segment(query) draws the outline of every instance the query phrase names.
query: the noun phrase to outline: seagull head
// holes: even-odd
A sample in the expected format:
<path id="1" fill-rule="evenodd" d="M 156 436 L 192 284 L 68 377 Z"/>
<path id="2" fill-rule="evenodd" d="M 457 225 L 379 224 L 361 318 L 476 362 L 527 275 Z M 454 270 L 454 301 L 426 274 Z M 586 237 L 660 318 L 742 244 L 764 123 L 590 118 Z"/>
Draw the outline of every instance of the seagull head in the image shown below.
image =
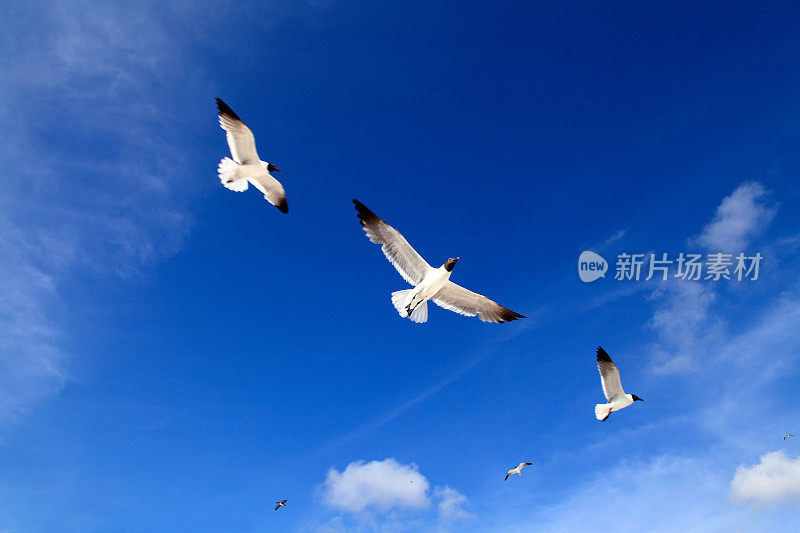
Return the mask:
<path id="1" fill-rule="evenodd" d="M 636 395 L 634 394 L 631 395 L 633 401 L 640 401 L 644 402 L 644 400 Z"/>
<path id="2" fill-rule="evenodd" d="M 276 166 L 271 163 L 267 163 L 267 170 L 270 172 L 276 172 L 280 173 L 281 172 Z"/>
<path id="3" fill-rule="evenodd" d="M 452 271 L 460 257 L 456 257 L 458 258 L 449 258 L 445 264 L 444 265 L 445 270 L 448 272 L 452 272 Z"/>

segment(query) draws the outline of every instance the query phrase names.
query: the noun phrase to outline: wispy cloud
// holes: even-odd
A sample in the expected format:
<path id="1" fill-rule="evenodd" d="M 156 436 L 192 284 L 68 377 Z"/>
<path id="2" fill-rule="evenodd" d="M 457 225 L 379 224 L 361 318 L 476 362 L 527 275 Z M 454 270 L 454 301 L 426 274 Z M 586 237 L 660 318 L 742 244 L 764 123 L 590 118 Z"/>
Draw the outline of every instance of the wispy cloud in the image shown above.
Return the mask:
<path id="1" fill-rule="evenodd" d="M 505 529 L 497 527 L 496 531 L 547 531 L 552 533 L 596 530 L 598 524 L 604 524 L 615 531 L 630 532 L 646 530 L 652 532 L 672 532 L 682 530 L 700 532 L 735 531 L 735 520 L 725 512 L 724 502 L 720 506 L 717 496 L 724 488 L 725 478 L 705 461 L 687 457 L 663 455 L 644 461 L 623 462 L 601 473 L 561 502 L 538 513 L 538 526 L 531 527 L 522 523 L 510 524 Z"/>
<path id="2" fill-rule="evenodd" d="M 0 149 L 5 177 L 0 184 L 0 240 L 3 258 L 0 262 L 0 336 L 4 339 L 0 345 L 0 420 L 12 419 L 42 398 L 59 391 L 69 376 L 69 357 L 62 347 L 67 333 L 58 317 L 67 304 L 59 295 L 59 288 L 74 276 L 126 276 L 180 249 L 191 224 L 190 207 L 173 184 L 185 179 L 187 157 L 174 142 L 176 132 L 170 130 L 169 112 L 159 107 L 158 96 L 171 91 L 160 72 L 180 66 L 180 49 L 167 40 L 163 17 L 144 6 L 82 3 L 23 5 L 0 26 L 5 38 L 0 45 L 4 60 L 0 66 L 0 135 L 5 139 Z M 37 32 L 28 31 L 34 21 Z"/>
<path id="3" fill-rule="evenodd" d="M 681 280 L 671 280 L 659 284 L 649 298 L 657 303 L 649 325 L 658 335 L 658 342 L 653 345 L 652 369 L 658 374 L 666 374 L 690 371 L 695 367 L 694 352 L 699 342 L 708 342 L 713 338 L 719 338 L 722 326 L 719 318 L 711 313 L 716 297 L 714 290 L 707 284 Z"/>
<path id="4" fill-rule="evenodd" d="M 602 242 L 599 246 L 599 248 L 604 249 L 616 242 L 622 239 L 627 233 L 628 229 L 626 228 L 617 231 L 610 236 Z"/>
<path id="5" fill-rule="evenodd" d="M 748 182 L 741 185 L 729 196 L 725 198 L 717 209 L 713 220 L 705 226 L 699 236 L 689 240 L 713 252 L 726 252 L 731 253 L 744 252 L 754 237 L 758 236 L 771 222 L 776 212 L 776 207 L 767 205 L 768 191 L 761 183 L 753 182 Z"/>
<path id="6" fill-rule="evenodd" d="M 554 505 L 537 510 L 536 519 L 545 518 L 542 526 L 530 527 L 531 514 L 517 524 L 504 525 L 503 531 L 571 531 L 592 530 L 597 522 L 613 523 L 616 531 L 640 531 L 645 524 L 648 531 L 766 531 L 800 518 L 800 508 L 788 506 L 765 509 L 774 503 L 796 501 L 800 496 L 800 460 L 775 451 L 763 455 L 757 465 L 742 465 L 742 459 L 781 437 L 798 410 L 782 402 L 774 390 L 783 382 L 796 379 L 800 338 L 800 286 L 794 273 L 794 282 L 768 301 L 747 310 L 747 321 L 736 328 L 728 326 L 719 312 L 731 296 L 716 284 L 674 280 L 658 285 L 649 298 L 654 306 L 649 326 L 655 336 L 652 342 L 652 387 L 664 395 L 672 393 L 678 417 L 665 423 L 694 427 L 697 433 L 712 437 L 708 444 L 697 450 L 675 450 L 643 459 L 621 459 Z M 706 244 L 716 246 L 726 242 L 742 247 L 759 231 L 763 231 L 775 212 L 762 204 L 766 190 L 758 184 L 746 184 L 723 201 L 708 229 Z M 614 450 L 633 433 L 622 431 L 611 436 L 601 445 Z M 635 439 L 647 439 L 652 431 L 664 431 L 656 423 L 636 432 Z M 758 506 L 758 512 L 747 511 L 729 501 L 729 494 L 736 501 L 750 501 Z M 746 225 L 725 225 L 734 211 L 749 219 Z M 680 390 L 693 390 L 692 397 L 683 398 Z M 684 373 L 678 383 L 675 373 Z"/>
<path id="7" fill-rule="evenodd" d="M 433 493 L 433 499 L 438 501 L 438 509 L 440 521 L 446 524 L 472 519 L 476 516 L 466 511 L 463 507 L 468 501 L 466 496 L 460 492 L 450 487 L 436 487 Z"/>
<path id="8" fill-rule="evenodd" d="M 725 323 L 720 314 L 716 312 L 719 284 L 674 279 L 657 285 L 650 298 L 657 303 L 649 325 L 658 334 L 658 342 L 653 345 L 652 370 L 658 374 L 685 373 L 696 369 L 698 347 L 712 345 L 720 341 L 724 333 Z M 722 201 L 715 211 L 712 221 L 707 224 L 699 236 L 689 239 L 689 243 L 696 243 L 713 252 L 744 252 L 752 239 L 766 229 L 775 216 L 778 207 L 766 206 L 768 192 L 761 183 L 748 182 L 741 185 Z"/>

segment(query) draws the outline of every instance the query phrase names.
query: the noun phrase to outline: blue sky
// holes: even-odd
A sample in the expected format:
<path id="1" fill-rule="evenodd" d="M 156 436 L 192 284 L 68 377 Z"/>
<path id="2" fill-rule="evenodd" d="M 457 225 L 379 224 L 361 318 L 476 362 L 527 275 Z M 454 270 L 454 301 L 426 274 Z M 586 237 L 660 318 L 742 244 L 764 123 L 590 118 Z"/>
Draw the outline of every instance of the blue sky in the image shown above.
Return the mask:
<path id="1" fill-rule="evenodd" d="M 800 132 L 799 7 L 791 3 L 677 3 L 659 9 L 634 3 L 251 3 L 112 4 L 30 2 L 0 7 L 0 152 L 4 171 L 0 197 L 0 531 L 554 531 L 587 531 L 615 521 L 619 531 L 767 531 L 800 520 L 800 440 L 781 440 L 785 433 L 800 433 L 800 201 L 798 139 Z M 401 231 L 432 265 L 460 255 L 453 279 L 531 318 L 496 326 L 434 308 L 422 327 L 396 316 L 388 294 L 407 286 L 360 230 L 350 200 L 356 197 Z M 613 263 L 618 253 L 714 253 L 726 249 L 765 256 L 758 281 L 579 281 L 576 266 L 580 251 L 591 248 Z M 255 132 L 261 157 L 279 166 L 292 211 L 285 217 L 252 191 L 237 195 L 219 186 L 216 163 L 228 153 L 212 99 L 224 98 Z M 621 367 L 624 386 L 646 400 L 599 423 L 592 407 L 603 399 L 593 355 L 600 343 Z M 502 482 L 506 469 L 533 460 L 522 477 Z M 287 498 L 287 507 L 273 512 L 273 501 Z"/>

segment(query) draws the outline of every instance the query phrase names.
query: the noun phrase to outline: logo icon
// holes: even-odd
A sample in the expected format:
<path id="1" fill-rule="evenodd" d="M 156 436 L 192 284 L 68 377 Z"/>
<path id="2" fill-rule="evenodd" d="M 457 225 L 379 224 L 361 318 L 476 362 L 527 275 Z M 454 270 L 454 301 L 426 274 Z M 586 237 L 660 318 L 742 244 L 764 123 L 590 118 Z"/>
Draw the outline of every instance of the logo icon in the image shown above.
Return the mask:
<path id="1" fill-rule="evenodd" d="M 602 277 L 604 277 L 608 269 L 608 263 L 603 257 L 596 253 L 591 251 L 584 251 L 579 255 L 578 266 L 578 273 L 581 280 L 586 283 L 592 282 Z"/>

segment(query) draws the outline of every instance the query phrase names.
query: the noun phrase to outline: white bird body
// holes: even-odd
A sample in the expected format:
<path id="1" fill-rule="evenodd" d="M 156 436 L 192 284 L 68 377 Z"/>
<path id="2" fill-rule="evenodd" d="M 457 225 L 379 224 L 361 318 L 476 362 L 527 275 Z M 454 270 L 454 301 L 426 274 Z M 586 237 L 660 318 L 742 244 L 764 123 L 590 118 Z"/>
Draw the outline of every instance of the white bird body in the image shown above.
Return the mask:
<path id="1" fill-rule="evenodd" d="M 284 213 L 288 213 L 288 205 L 284 189 L 281 183 L 270 174 L 270 170 L 280 172 L 275 166 L 260 159 L 256 150 L 254 137 L 251 131 L 231 108 L 217 97 L 220 127 L 226 132 L 226 137 L 233 159 L 226 157 L 221 159 L 218 168 L 218 172 L 221 183 L 230 190 L 243 193 L 250 183 L 263 194 L 264 198 Z"/>
<path id="2" fill-rule="evenodd" d="M 435 296 L 448 282 L 453 271 L 447 271 L 444 265 L 438 268 L 428 267 L 421 282 L 417 286 L 412 289 L 403 290 L 392 293 L 392 300 L 400 316 L 409 317 L 412 321 L 419 322 L 424 322 L 427 318 L 427 301 Z"/>
<path id="3" fill-rule="evenodd" d="M 361 225 L 371 241 L 382 245 L 381 249 L 386 257 L 401 275 L 414 288 L 392 292 L 391 296 L 392 302 L 400 315 L 418 323 L 427 322 L 427 301 L 431 300 L 441 307 L 466 316 L 478 316 L 482 321 L 500 323 L 511 321 L 526 317 L 500 305 L 486 297 L 471 291 L 450 281 L 450 277 L 458 258 L 451 258 L 440 267 L 434 268 L 430 266 L 397 230 L 387 224 L 358 200 L 353 200 L 357 210 Z"/>
<path id="4" fill-rule="evenodd" d="M 524 462 L 522 463 L 521 463 L 516 467 L 508 471 L 505 477 L 506 481 L 510 475 L 516 474 L 521 476 L 521 471 L 525 466 L 532 465 L 532 463 L 528 462 Z"/>
<path id="5" fill-rule="evenodd" d="M 617 411 L 631 405 L 634 401 L 631 394 L 624 394 L 613 397 L 609 402 L 602 404 L 596 404 L 595 409 L 596 417 L 598 420 L 602 420 L 606 419 L 608 414 L 612 412 Z"/>
<path id="6" fill-rule="evenodd" d="M 634 401 L 644 401 L 636 395 L 625 393 L 622 387 L 618 369 L 609 356 L 602 347 L 597 347 L 597 362 L 604 394 L 608 401 L 604 404 L 596 404 L 595 409 L 596 419 L 603 421 L 610 417 L 610 413 L 624 408 L 634 403 Z"/>

